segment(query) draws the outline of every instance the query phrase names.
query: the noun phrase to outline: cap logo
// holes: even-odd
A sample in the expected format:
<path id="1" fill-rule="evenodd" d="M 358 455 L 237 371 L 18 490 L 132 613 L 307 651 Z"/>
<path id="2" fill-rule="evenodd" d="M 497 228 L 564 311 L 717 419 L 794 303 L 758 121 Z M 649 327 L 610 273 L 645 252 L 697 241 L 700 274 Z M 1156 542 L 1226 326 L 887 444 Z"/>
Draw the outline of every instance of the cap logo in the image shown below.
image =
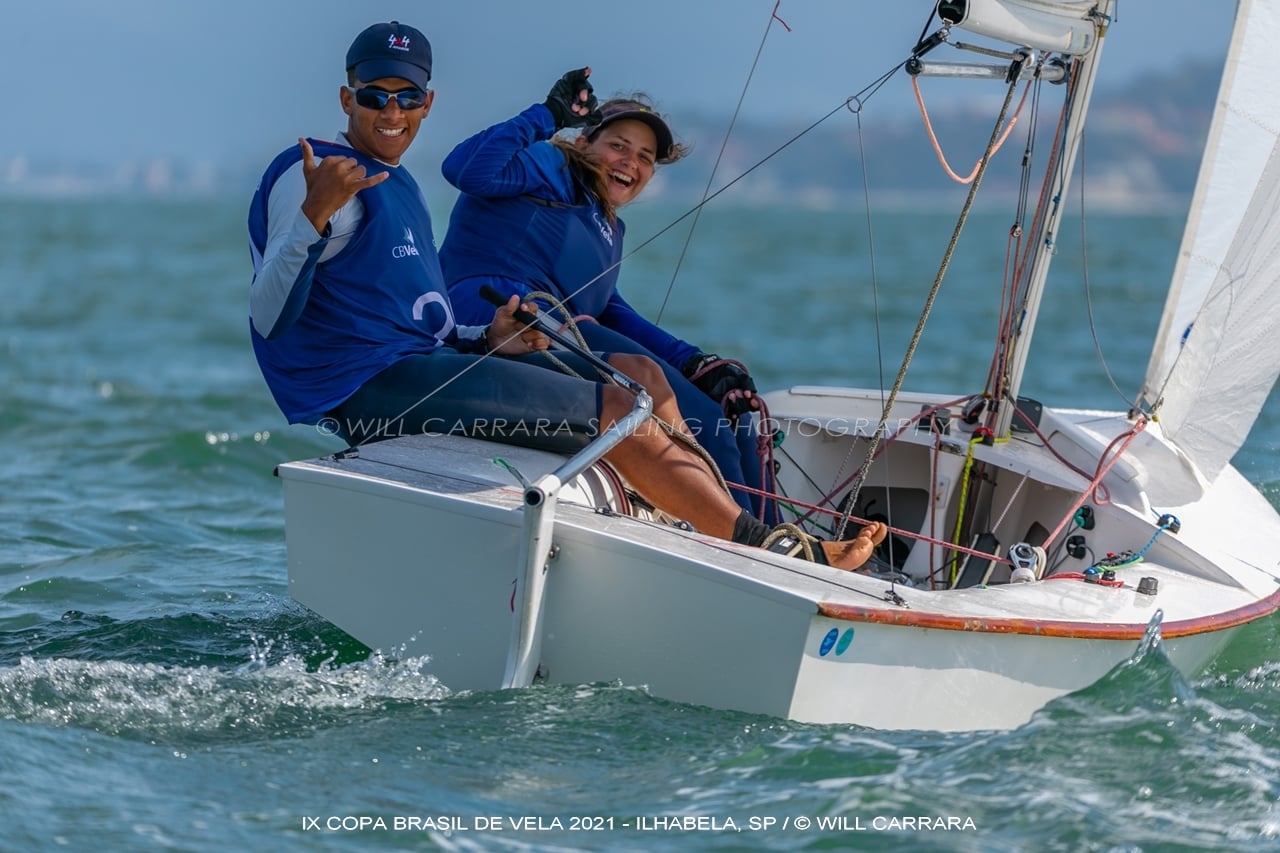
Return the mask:
<path id="1" fill-rule="evenodd" d="M 392 49 L 409 51 L 410 37 L 406 35 L 391 35 L 388 40 L 388 47 Z"/>

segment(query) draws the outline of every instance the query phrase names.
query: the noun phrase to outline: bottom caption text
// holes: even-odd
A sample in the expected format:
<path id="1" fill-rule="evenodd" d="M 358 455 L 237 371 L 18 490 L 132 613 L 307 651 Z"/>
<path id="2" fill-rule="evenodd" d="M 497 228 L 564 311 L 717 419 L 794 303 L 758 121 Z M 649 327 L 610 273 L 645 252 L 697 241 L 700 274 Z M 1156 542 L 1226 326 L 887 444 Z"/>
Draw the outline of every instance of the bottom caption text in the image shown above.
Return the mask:
<path id="1" fill-rule="evenodd" d="M 853 815 L 817 816 L 744 816 L 739 818 L 690 815 L 644 816 L 462 816 L 455 815 L 404 816 L 347 815 L 343 816 L 303 816 L 300 823 L 303 831 L 336 832 L 566 832 L 590 831 L 687 832 L 759 832 L 764 831 L 835 832 L 939 832 L 974 831 L 978 828 L 971 817 L 947 816 L 857 816 Z"/>

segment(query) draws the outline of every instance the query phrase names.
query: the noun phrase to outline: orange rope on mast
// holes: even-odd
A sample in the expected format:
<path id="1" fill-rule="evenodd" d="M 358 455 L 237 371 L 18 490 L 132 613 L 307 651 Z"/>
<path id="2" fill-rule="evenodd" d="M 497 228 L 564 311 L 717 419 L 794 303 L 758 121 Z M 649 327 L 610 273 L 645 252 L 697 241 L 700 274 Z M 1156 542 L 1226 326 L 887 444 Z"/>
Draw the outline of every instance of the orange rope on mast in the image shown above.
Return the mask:
<path id="1" fill-rule="evenodd" d="M 981 158 L 967 177 L 963 178 L 957 175 L 950 166 L 933 129 L 922 95 L 917 78 L 912 76 L 913 90 L 929 137 L 939 161 L 947 175 L 957 182 L 963 184 L 970 184 L 975 178 L 982 162 Z M 1000 149 L 1015 125 L 1029 93 L 1031 81 L 1028 81 L 1018 106 L 1002 134 L 987 156 L 992 156 Z"/>

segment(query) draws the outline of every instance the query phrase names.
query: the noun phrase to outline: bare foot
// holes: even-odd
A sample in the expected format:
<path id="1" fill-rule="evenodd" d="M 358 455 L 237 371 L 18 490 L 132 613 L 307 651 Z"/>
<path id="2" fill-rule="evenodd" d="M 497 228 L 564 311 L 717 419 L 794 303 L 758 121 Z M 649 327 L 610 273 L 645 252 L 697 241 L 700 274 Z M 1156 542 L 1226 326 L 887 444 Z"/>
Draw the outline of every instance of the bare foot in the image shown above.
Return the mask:
<path id="1" fill-rule="evenodd" d="M 863 533 L 869 533 L 874 545 L 878 545 L 886 539 L 889 529 L 885 523 L 879 522 L 869 522 L 867 526 L 860 531 L 860 535 Z"/>
<path id="2" fill-rule="evenodd" d="M 870 558 L 876 546 L 886 538 L 888 531 L 887 526 L 880 522 L 871 522 L 859 532 L 853 540 L 820 543 L 830 565 L 841 570 L 853 571 L 862 567 Z"/>

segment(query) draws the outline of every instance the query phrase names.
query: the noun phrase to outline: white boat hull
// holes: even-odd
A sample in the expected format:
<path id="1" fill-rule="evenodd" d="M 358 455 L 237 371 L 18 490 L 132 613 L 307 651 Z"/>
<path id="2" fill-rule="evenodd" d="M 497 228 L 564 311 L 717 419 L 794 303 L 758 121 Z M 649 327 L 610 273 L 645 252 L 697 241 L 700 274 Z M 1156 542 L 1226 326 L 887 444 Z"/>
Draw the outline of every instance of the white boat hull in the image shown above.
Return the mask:
<path id="1" fill-rule="evenodd" d="M 539 676 L 552 683 L 623 682 L 672 700 L 819 723 L 852 723 L 879 728 L 964 730 L 1016 727 L 1054 698 L 1087 686 L 1133 655 L 1154 616 L 1161 612 L 1164 651 L 1189 675 L 1201 669 L 1225 646 L 1235 628 L 1280 606 L 1275 543 L 1280 542 L 1280 516 L 1231 468 L 1203 494 L 1177 508 L 1183 531 L 1159 538 L 1143 564 L 1120 570 L 1122 588 L 1058 579 L 951 589 L 936 579 L 942 548 L 917 542 L 906 562 L 915 586 L 890 583 L 736 545 L 647 520 L 605 514 L 562 500 L 556 511 L 536 648 Z M 362 447 L 359 457 L 283 464 L 291 595 L 362 642 L 392 657 L 430 656 L 430 671 L 455 691 L 502 688 L 519 613 L 516 593 L 524 510 L 522 485 L 492 458 L 502 456 L 530 481 L 558 466 L 559 457 L 463 438 L 423 435 Z M 769 406 L 782 425 L 821 425 L 813 431 L 789 430 L 780 482 L 799 501 L 820 469 L 829 481 L 857 439 L 854 424 L 876 421 L 879 393 L 833 389 L 796 389 L 769 395 Z M 1005 544 L 1061 515 L 1086 484 L 1029 441 L 984 448 L 1002 517 L 994 533 Z M 905 434 L 872 470 L 863 493 L 901 502 L 892 526 L 928 535 L 956 500 L 958 476 L 948 477 L 935 457 L 931 435 Z M 1141 545 L 1152 529 L 1146 465 L 1170 467 L 1163 449 L 1150 442 L 1107 476 L 1112 504 L 1097 507 L 1092 549 L 1098 553 Z M 1057 430 L 1055 444 L 1088 454 L 1105 445 L 1123 417 L 1045 412 L 1043 425 Z M 1157 582 L 1154 596 L 1135 590 L 1142 576 Z M 903 412 L 918 411 L 929 397 L 903 400 Z M 1191 496 L 1189 480 L 1164 489 Z M 912 501 L 916 484 L 931 498 Z"/>

